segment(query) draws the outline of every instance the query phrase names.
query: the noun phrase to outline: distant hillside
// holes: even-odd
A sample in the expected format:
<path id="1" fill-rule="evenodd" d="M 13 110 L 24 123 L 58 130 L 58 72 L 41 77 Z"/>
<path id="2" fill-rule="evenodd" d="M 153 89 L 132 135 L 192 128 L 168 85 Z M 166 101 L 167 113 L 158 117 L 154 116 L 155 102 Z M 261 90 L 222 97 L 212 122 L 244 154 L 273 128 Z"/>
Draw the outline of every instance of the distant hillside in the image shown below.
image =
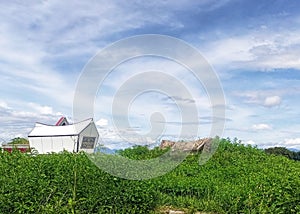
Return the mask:
<path id="1" fill-rule="evenodd" d="M 300 150 L 295 148 L 286 148 L 289 150 L 295 152 L 300 152 Z"/>
<path id="2" fill-rule="evenodd" d="M 115 154 L 117 150 L 108 148 L 109 147 L 102 146 L 100 147 L 96 147 L 95 152 L 101 152 L 107 154 Z"/>
<path id="3" fill-rule="evenodd" d="M 265 152 L 268 154 L 278 155 L 286 157 L 290 159 L 300 161 L 300 152 L 295 151 L 291 151 L 291 150 L 284 147 L 271 147 L 273 148 L 269 148 L 265 149 Z"/>

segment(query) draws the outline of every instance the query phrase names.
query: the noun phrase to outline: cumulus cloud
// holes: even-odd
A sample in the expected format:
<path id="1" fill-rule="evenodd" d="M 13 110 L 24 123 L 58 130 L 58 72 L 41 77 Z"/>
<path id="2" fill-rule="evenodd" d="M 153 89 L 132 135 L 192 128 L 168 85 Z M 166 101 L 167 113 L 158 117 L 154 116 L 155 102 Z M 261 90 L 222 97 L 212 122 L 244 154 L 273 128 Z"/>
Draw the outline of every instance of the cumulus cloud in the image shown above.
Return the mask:
<path id="1" fill-rule="evenodd" d="M 282 99 L 281 96 L 276 95 L 272 94 L 272 91 L 266 91 L 260 90 L 262 91 L 254 91 L 238 92 L 234 93 L 236 96 L 241 97 L 243 98 L 245 103 L 253 104 L 257 104 L 262 106 L 270 108 L 273 107 L 278 106 L 282 103 Z M 281 95 L 286 93 L 288 92 L 281 91 L 277 93 Z"/>
<path id="2" fill-rule="evenodd" d="M 22 103 L 22 109 L 18 108 L 9 107 L 9 105 L 2 101 L 0 101 L 2 107 L 0 107 L 0 138 L 5 139 L 6 141 L 11 139 L 17 136 L 21 136 L 26 137 L 29 132 L 33 127 L 36 122 L 40 122 L 48 124 L 55 124 L 58 118 L 63 115 L 59 112 L 54 111 L 52 107 L 48 106 L 44 106 L 34 103 Z"/>
<path id="3" fill-rule="evenodd" d="M 285 139 L 283 143 L 284 146 L 288 148 L 295 148 L 300 149 L 300 138 L 295 138 L 291 139 Z"/>
<path id="4" fill-rule="evenodd" d="M 108 120 L 103 118 L 99 119 L 97 122 L 96 120 L 96 125 L 101 127 L 109 125 L 108 124 Z"/>
<path id="5" fill-rule="evenodd" d="M 254 146 L 258 144 L 254 141 L 252 140 L 248 140 L 246 141 L 242 141 L 242 144 L 246 145 L 250 145 Z"/>
<path id="6" fill-rule="evenodd" d="M 0 108 L 4 109 L 8 109 L 9 108 L 6 102 L 2 101 L 0 101 Z"/>
<path id="7" fill-rule="evenodd" d="M 257 131 L 260 130 L 271 130 L 272 128 L 270 125 L 262 123 L 258 124 L 254 124 L 252 127 L 252 129 Z"/>
<path id="8" fill-rule="evenodd" d="M 273 31 L 275 29 L 267 28 L 257 28 L 259 29 L 254 29 L 240 33 L 236 36 L 222 37 L 218 40 L 213 42 L 208 42 L 206 46 L 206 51 L 208 59 L 216 66 L 220 66 L 225 69 L 244 69 L 245 67 L 252 69 L 263 71 L 268 71 L 276 69 L 282 69 L 287 68 L 300 69 L 299 57 L 298 56 L 300 40 L 298 29 L 287 29 L 279 33 Z"/>
<path id="9" fill-rule="evenodd" d="M 36 112 L 40 114 L 47 115 L 52 115 L 54 114 L 53 109 L 52 107 L 48 106 L 45 105 L 45 106 L 34 103 L 29 103 L 29 106 Z M 58 115 L 56 114 L 61 115 L 61 113 L 55 113 L 56 115 Z"/>
<path id="10" fill-rule="evenodd" d="M 279 147 L 292 148 L 300 150 L 300 138 L 287 138 L 282 141 L 275 144 L 265 146 L 268 147 Z"/>
<path id="11" fill-rule="evenodd" d="M 277 106 L 281 104 L 281 97 L 277 96 L 268 96 L 270 97 L 266 97 L 263 104 L 265 107 L 272 107 Z"/>
<path id="12" fill-rule="evenodd" d="M 156 142 L 152 138 L 137 134 L 136 131 L 140 129 L 137 127 L 130 128 L 122 130 L 117 130 L 114 128 L 107 126 L 104 128 L 98 126 L 98 130 L 100 137 L 99 141 L 98 143 L 103 145 L 106 147 L 113 149 L 122 149 L 136 145 L 150 145 L 155 143 Z"/>

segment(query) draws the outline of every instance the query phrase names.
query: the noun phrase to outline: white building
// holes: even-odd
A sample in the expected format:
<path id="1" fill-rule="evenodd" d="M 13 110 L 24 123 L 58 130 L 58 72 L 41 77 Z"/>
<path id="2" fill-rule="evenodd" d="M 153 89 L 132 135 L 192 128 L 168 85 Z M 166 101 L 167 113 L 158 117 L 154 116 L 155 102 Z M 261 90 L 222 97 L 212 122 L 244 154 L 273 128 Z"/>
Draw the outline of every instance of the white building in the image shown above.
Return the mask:
<path id="1" fill-rule="evenodd" d="M 95 125 L 93 119 L 88 119 L 74 124 L 54 125 L 48 125 L 37 123 L 33 129 L 29 134 L 28 137 L 30 145 L 30 148 L 33 148 L 37 150 L 39 154 L 44 154 L 54 152 L 60 152 L 65 150 L 71 152 L 84 151 L 88 153 L 93 153 L 97 142 L 98 142 L 99 134 Z"/>

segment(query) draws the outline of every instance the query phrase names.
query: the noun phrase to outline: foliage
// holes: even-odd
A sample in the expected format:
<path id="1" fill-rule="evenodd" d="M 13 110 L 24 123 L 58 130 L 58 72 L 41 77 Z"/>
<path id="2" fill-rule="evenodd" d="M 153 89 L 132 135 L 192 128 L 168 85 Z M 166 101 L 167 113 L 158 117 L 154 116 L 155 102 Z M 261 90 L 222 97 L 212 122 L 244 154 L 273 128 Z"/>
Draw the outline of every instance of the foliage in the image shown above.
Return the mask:
<path id="1" fill-rule="evenodd" d="M 7 144 L 29 144 L 29 143 L 28 139 L 24 138 L 16 137 L 18 138 L 14 138 Z"/>
<path id="2" fill-rule="evenodd" d="M 218 150 L 213 157 L 205 165 L 199 166 L 198 163 L 199 155 L 190 156 L 175 170 L 163 177 L 156 179 L 157 184 L 161 197 L 160 201 L 161 205 L 171 205 L 177 207 L 185 207 L 193 210 L 210 211 L 221 213 L 300 213 L 300 163 L 282 157 L 266 155 L 262 150 L 241 144 L 237 142 L 232 142 L 223 139 L 220 143 Z"/>
<path id="3" fill-rule="evenodd" d="M 74 154 L 65 152 L 60 154 L 38 155 L 32 156 L 15 151 L 11 154 L 6 152 L 0 154 L 0 171 L 2 176 L 0 176 L 0 213 L 127 213 L 127 210 L 131 210 L 131 213 L 146 213 L 150 210 L 154 209 L 156 200 L 154 191 L 147 182 L 126 180 L 114 177 L 102 171 L 92 164 L 84 153 Z"/>
<path id="4" fill-rule="evenodd" d="M 23 154 L 17 151 L 10 153 L 4 152 L 0 154 L 0 213 L 150 213 L 162 206 L 184 208 L 190 212 L 203 211 L 217 213 L 300 213 L 300 163 L 281 156 L 268 155 L 262 150 L 240 144 L 238 140 L 220 139 L 220 144 L 217 151 L 211 159 L 204 165 L 199 165 L 200 154 L 191 154 L 174 170 L 160 177 L 142 181 L 131 181 L 112 176 L 97 168 L 87 157 L 84 153 L 75 154 L 64 152 L 59 154 L 39 155 Z M 156 157 L 167 151 L 156 148 L 154 149 L 138 146 L 133 148 L 120 151 L 117 153 L 129 158 L 141 160 Z"/>
<path id="5" fill-rule="evenodd" d="M 279 155 L 287 157 L 287 158 L 300 161 L 300 152 L 297 152 L 291 151 L 284 147 L 272 147 L 274 148 L 269 148 L 265 149 L 265 152 L 269 154 Z"/>
<path id="6" fill-rule="evenodd" d="M 119 150 L 118 149 L 117 154 L 121 154 L 119 155 L 132 159 L 139 160 L 143 160 L 150 159 L 158 157 L 162 155 L 169 150 L 167 149 L 159 149 L 159 147 L 156 147 L 152 149 L 150 149 L 146 146 L 137 145 L 132 148 L 128 148 L 123 150 Z"/>

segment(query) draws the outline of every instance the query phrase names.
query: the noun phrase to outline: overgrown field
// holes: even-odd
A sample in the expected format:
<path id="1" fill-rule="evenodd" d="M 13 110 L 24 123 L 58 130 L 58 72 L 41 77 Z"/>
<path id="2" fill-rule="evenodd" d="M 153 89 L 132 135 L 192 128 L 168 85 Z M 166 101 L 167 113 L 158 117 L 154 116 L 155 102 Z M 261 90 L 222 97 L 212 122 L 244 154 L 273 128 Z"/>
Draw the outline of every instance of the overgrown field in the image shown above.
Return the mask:
<path id="1" fill-rule="evenodd" d="M 213 213 L 300 213 L 300 162 L 294 161 L 284 157 L 269 155 L 258 149 L 243 145 L 223 139 L 220 143 L 218 150 L 205 165 L 199 166 L 199 154 L 192 154 L 187 157 L 184 162 L 171 172 L 163 176 L 153 179 L 141 181 L 133 181 L 111 176 L 96 167 L 83 153 L 79 154 L 64 153 L 32 156 L 17 152 L 9 153 L 0 153 L 0 213 L 153 213 L 158 212 L 159 208 L 165 206 L 176 208 L 187 208 L 191 214 L 197 211 L 205 211 Z M 136 147 L 118 153 L 133 159 L 145 159 L 155 157 L 163 153 L 159 149 L 149 150 L 145 147 Z"/>

